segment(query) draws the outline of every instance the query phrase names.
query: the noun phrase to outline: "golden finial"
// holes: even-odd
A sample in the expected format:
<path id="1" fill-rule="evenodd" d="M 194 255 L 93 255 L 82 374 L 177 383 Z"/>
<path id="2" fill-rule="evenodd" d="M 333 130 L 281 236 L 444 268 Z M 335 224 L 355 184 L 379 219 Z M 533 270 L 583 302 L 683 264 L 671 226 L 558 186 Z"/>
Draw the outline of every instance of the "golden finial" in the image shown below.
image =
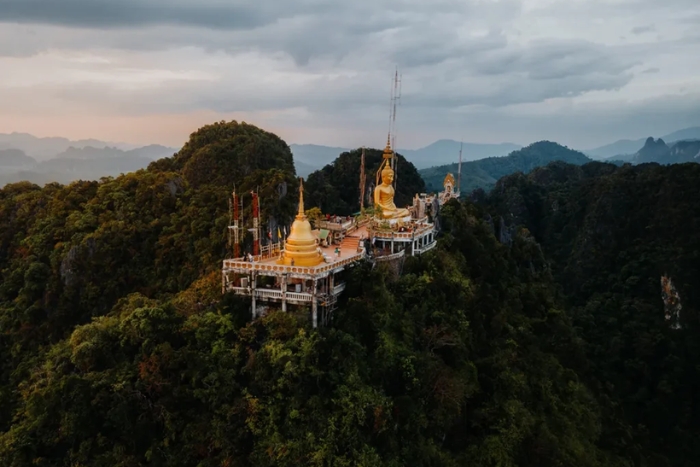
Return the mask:
<path id="1" fill-rule="evenodd" d="M 299 198 L 299 202 L 298 213 L 297 217 L 302 217 L 305 215 L 304 212 L 303 190 L 303 178 L 300 177 Z"/>
<path id="2" fill-rule="evenodd" d="M 391 137 L 389 133 L 387 139 L 387 144 L 384 150 L 383 154 L 383 158 L 385 159 L 389 159 L 392 157 L 393 153 L 391 146 L 391 141 L 390 139 Z"/>

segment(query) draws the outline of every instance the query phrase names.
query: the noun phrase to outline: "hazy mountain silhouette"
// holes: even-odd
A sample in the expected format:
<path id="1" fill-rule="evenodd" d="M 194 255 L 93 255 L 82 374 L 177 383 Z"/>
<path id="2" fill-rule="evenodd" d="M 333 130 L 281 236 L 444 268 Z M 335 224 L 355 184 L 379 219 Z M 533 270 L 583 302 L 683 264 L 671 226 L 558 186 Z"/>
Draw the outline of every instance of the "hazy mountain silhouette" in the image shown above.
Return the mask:
<path id="1" fill-rule="evenodd" d="M 670 164 L 692 162 L 700 162 L 700 140 L 684 140 L 668 145 L 661 137 L 655 141 L 653 137 L 649 137 L 642 148 L 638 152 L 634 154 L 630 160 L 633 164 L 649 163 Z"/>
<path id="2" fill-rule="evenodd" d="M 613 158 L 616 160 L 631 160 L 631 157 L 623 157 L 626 155 L 630 156 L 636 154 L 645 144 L 648 138 L 642 138 L 634 140 L 624 139 L 596 148 L 582 151 L 588 156 L 597 159 L 608 159 Z M 691 140 L 700 139 L 700 127 L 691 127 L 670 133 L 661 137 L 665 142 L 672 143 L 683 140 Z"/>
<path id="3" fill-rule="evenodd" d="M 23 150 L 25 154 L 38 160 L 39 161 L 51 158 L 71 147 L 80 148 L 90 146 L 98 148 L 111 147 L 115 147 L 124 150 L 129 150 L 138 147 L 130 144 L 106 142 L 94 139 L 87 139 L 74 141 L 61 137 L 48 137 L 40 138 L 30 134 L 16 133 L 4 134 L 0 133 L 0 148 L 11 148 Z"/>
<path id="4" fill-rule="evenodd" d="M 128 150 L 124 150 L 114 147 L 95 147 L 91 146 L 79 147 L 70 146 L 63 151 L 51 158 L 38 161 L 31 157 L 26 155 L 24 151 L 19 149 L 0 149 L 0 186 L 10 183 L 24 180 L 39 184 L 44 184 L 50 182 L 69 183 L 80 179 L 89 180 L 109 176 L 116 176 L 122 173 L 132 172 L 147 167 L 152 161 L 173 155 L 174 149 L 158 145 L 151 145 Z M 33 141 L 29 137 L 26 141 Z"/>
<path id="5" fill-rule="evenodd" d="M 159 145 L 150 145 L 145 147 L 137 148 L 126 151 L 115 147 L 95 147 L 89 146 L 80 148 L 70 147 L 64 151 L 56 155 L 53 159 L 80 159 L 89 160 L 111 158 L 122 158 L 126 157 L 131 158 L 135 157 L 153 160 L 171 156 L 177 151 L 175 149 L 166 147 Z"/>
<path id="6" fill-rule="evenodd" d="M 471 161 L 491 157 L 504 156 L 514 150 L 520 149 L 521 146 L 511 143 L 489 144 L 471 143 L 467 142 L 463 143 L 454 140 L 442 139 L 420 149 L 399 149 L 398 152 L 419 169 L 431 167 L 436 165 L 447 164 L 458 161 L 459 157 L 460 145 L 462 145 L 463 161 Z M 290 148 L 296 161 L 311 167 L 312 171 L 320 169 L 333 161 L 341 154 L 350 150 L 345 148 L 306 144 L 291 144 Z M 296 170 L 301 175 L 303 171 Z"/>
<path id="7" fill-rule="evenodd" d="M 504 157 L 491 157 L 473 161 L 469 161 L 462 164 L 461 193 L 469 193 L 478 188 L 486 190 L 491 189 L 500 178 L 517 172 L 528 173 L 536 168 L 545 166 L 550 163 L 556 161 L 564 162 L 576 165 L 584 165 L 592 160 L 580 152 L 550 141 L 540 141 L 515 151 Z M 425 182 L 428 192 L 436 192 L 443 190 L 443 181 L 447 173 L 451 173 L 457 178 L 458 164 L 454 163 L 420 170 L 419 173 Z"/>
<path id="8" fill-rule="evenodd" d="M 34 167 L 37 163 L 36 160 L 26 155 L 23 151 L 16 149 L 0 149 L 0 169 L 6 170 L 11 169 L 22 169 Z"/>

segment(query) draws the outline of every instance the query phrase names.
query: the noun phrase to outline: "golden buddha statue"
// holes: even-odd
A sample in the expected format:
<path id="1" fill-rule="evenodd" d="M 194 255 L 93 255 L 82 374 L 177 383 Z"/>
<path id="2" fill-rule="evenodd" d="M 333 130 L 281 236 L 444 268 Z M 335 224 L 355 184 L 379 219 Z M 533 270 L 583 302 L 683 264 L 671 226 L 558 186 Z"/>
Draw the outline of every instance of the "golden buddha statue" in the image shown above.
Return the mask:
<path id="1" fill-rule="evenodd" d="M 409 210 L 404 208 L 398 209 L 394 202 L 395 191 L 392 185 L 394 177 L 394 171 L 387 160 L 381 172 L 381 177 L 382 183 L 376 186 L 374 193 L 374 199 L 375 209 L 381 213 L 380 217 L 386 219 L 390 219 L 403 218 L 411 215 Z"/>
<path id="2" fill-rule="evenodd" d="M 290 235 L 286 239 L 284 251 L 281 257 L 277 262 L 279 264 L 301 266 L 315 266 L 323 262 L 324 259 L 318 247 L 317 237 L 313 233 L 310 223 L 304 212 L 303 191 L 303 184 L 300 180 L 299 206 L 297 215 L 291 227 Z"/>

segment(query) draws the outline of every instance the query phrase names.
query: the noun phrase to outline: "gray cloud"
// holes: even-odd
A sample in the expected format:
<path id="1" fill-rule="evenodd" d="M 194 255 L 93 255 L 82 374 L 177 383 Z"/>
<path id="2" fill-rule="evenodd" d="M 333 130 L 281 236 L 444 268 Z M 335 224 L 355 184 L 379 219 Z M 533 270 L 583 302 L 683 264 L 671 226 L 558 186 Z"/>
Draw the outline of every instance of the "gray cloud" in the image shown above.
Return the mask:
<path id="1" fill-rule="evenodd" d="M 4 67 L 3 57 L 12 57 L 10 78 L 0 76 L 0 115 L 53 105 L 71 108 L 73 112 L 99 112 L 117 115 L 180 114 L 197 111 L 280 114 L 274 119 L 287 119 L 288 124 L 325 128 L 333 121 L 350 132 L 370 121 L 370 127 L 382 124 L 388 111 L 389 78 L 396 64 L 404 74 L 402 119 L 415 135 L 427 132 L 434 136 L 476 118 L 479 124 L 476 136 L 488 134 L 483 125 L 488 121 L 500 129 L 499 120 L 512 122 L 509 131 L 538 133 L 537 124 L 573 133 L 575 118 L 604 134 L 588 114 L 571 110 L 594 98 L 603 102 L 600 108 L 586 107 L 591 115 L 609 115 L 612 108 L 656 109 L 659 103 L 633 107 L 648 91 L 661 101 L 679 105 L 677 100 L 659 98 L 658 93 L 672 93 L 696 83 L 700 68 L 689 58 L 700 53 L 700 38 L 687 18 L 700 17 L 700 3 L 695 0 L 650 0 L 566 2 L 529 1 L 524 9 L 521 0 L 357 0 L 353 2 L 302 0 L 251 2 L 212 0 L 0 0 L 0 67 Z M 621 113 L 619 127 L 633 128 L 632 121 L 640 122 L 643 114 Z M 619 40 L 621 31 L 635 34 L 627 40 Z M 690 118 L 695 114 L 688 109 L 678 113 Z M 530 115 L 513 111 L 528 107 Z"/>
<path id="2" fill-rule="evenodd" d="M 298 65 L 307 65 L 313 57 L 342 58 L 360 43 L 375 41 L 393 44 L 394 53 L 385 58 L 417 65 L 434 64 L 473 45 L 457 39 L 455 31 L 475 26 L 472 17 L 478 17 L 480 23 L 492 24 L 517 17 L 520 10 L 520 0 L 502 0 L 495 2 L 481 2 L 477 0 L 435 0 L 428 2 L 413 0 L 384 0 L 379 4 L 366 0 L 334 3 L 320 0 L 290 0 L 265 2 L 202 0 L 195 2 L 183 0 L 125 0 L 116 2 L 111 0 L 0 0 L 0 21 L 84 28 L 95 30 L 116 28 L 129 30 L 128 34 L 108 38 L 116 47 L 123 46 L 138 50 L 164 48 L 180 43 L 235 53 L 252 48 L 267 52 L 285 52 L 294 58 Z M 167 37 L 151 35 L 145 27 L 160 27 L 171 32 Z M 168 25 L 187 28 L 184 38 Z M 424 50 L 412 55 L 411 44 Z M 440 51 L 452 43 L 452 52 Z M 434 49 L 431 54 L 424 48 L 429 45 Z M 97 41 L 101 44 L 106 43 L 104 38 Z M 39 46 L 28 50 L 39 51 Z"/>
<path id="3" fill-rule="evenodd" d="M 644 34 L 644 33 L 657 31 L 654 25 L 646 25 L 644 26 L 637 26 L 633 28 L 632 28 L 631 32 L 636 35 Z"/>
<path id="4" fill-rule="evenodd" d="M 620 89 L 634 77 L 630 70 L 637 62 L 619 55 L 615 50 L 576 41 L 555 44 L 544 41 L 525 47 L 509 47 L 505 42 L 492 46 L 500 48 L 492 53 L 485 47 L 475 46 L 439 69 L 434 67 L 416 68 L 404 79 L 403 99 L 413 107 L 435 112 L 475 105 L 494 107 L 541 102 L 549 99 L 580 96 L 588 92 Z M 149 111 L 181 112 L 190 109 L 208 109 L 224 112 L 304 108 L 311 112 L 323 114 L 387 105 L 390 69 L 385 66 L 373 71 L 366 71 L 359 75 L 344 75 L 333 77 L 321 75 L 296 84 L 289 83 L 270 88 L 263 80 L 241 81 L 236 71 L 228 71 L 222 82 L 236 83 L 225 87 L 203 85 L 199 82 L 174 79 L 155 89 L 134 90 L 130 89 L 115 90 L 106 84 L 55 87 L 52 92 L 69 101 L 97 101 L 114 106 L 118 111 L 139 113 Z M 491 55 L 499 55 L 498 50 L 502 51 L 502 59 L 495 63 L 486 59 Z M 497 44 L 491 38 L 486 44 Z M 423 65 L 427 58 L 421 57 Z"/>
<path id="5" fill-rule="evenodd" d="M 246 6 L 233 1 L 226 3 L 210 2 L 162 1 L 116 0 L 0 0 L 0 18 L 10 22 L 50 24 L 75 27 L 104 28 L 131 27 L 158 24 L 181 24 L 224 29 L 252 28 L 273 22 L 278 18 L 274 8 L 264 8 L 261 1 L 255 8 L 249 2 Z"/>

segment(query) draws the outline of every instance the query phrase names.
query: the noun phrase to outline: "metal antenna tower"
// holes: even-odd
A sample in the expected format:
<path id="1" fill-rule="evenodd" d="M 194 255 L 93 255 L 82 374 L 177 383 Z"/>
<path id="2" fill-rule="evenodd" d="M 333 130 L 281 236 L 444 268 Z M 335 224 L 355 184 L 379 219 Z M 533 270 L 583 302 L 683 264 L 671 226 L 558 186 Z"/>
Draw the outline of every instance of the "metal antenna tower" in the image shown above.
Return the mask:
<path id="1" fill-rule="evenodd" d="M 457 182 L 458 196 L 461 195 L 461 177 L 462 157 L 462 153 L 463 141 L 460 141 L 459 163 L 458 166 L 458 178 Z"/>
<path id="2" fill-rule="evenodd" d="M 391 107 L 390 132 L 392 150 L 394 151 L 393 163 L 394 177 L 394 185 L 395 187 L 398 176 L 397 166 L 398 160 L 395 156 L 396 152 L 396 136 L 397 132 L 396 127 L 396 117 L 397 107 L 400 103 L 401 93 L 401 77 L 396 67 L 393 81 L 393 85 L 391 97 Z"/>
<path id="3" fill-rule="evenodd" d="M 364 201 L 366 181 L 365 168 L 365 149 L 366 148 L 362 147 L 361 161 L 360 176 L 360 212 L 364 211 Z"/>

